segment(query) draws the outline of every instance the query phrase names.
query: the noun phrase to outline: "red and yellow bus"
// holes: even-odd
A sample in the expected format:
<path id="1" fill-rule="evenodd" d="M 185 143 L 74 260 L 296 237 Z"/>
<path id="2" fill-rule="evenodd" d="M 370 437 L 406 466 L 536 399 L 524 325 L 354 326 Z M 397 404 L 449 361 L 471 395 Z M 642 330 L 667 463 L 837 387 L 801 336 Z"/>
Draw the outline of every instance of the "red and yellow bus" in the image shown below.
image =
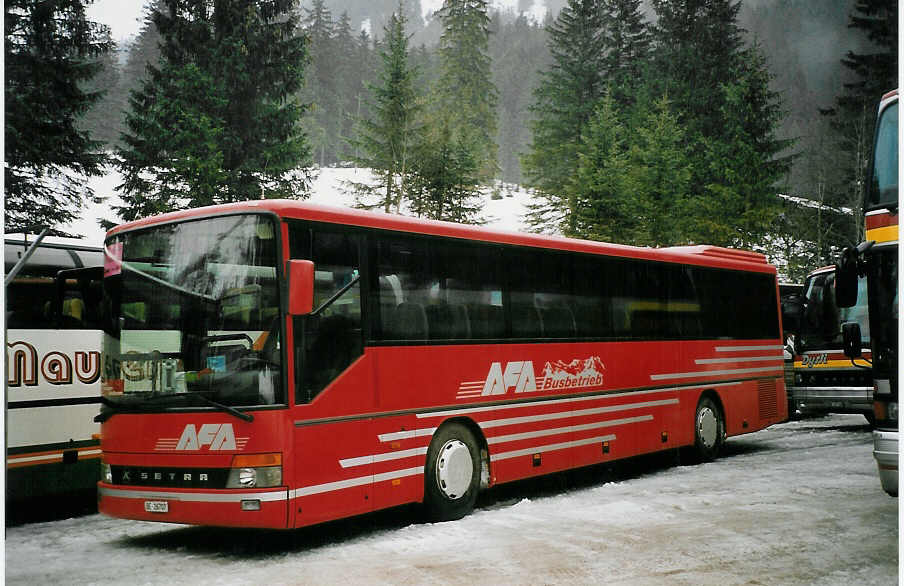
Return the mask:
<path id="1" fill-rule="evenodd" d="M 897 496 L 899 482 L 898 371 L 898 269 L 900 258 L 898 226 L 899 203 L 898 188 L 899 155 L 898 128 L 898 89 L 884 95 L 880 101 L 869 182 L 865 194 L 864 207 L 866 240 L 857 247 L 846 249 L 837 268 L 841 305 L 849 306 L 855 303 L 856 281 L 861 274 L 866 276 L 868 287 L 869 336 L 872 353 L 872 371 L 874 379 L 874 454 L 882 487 L 890 495 Z M 846 355 L 853 359 L 861 356 L 862 336 L 861 327 L 845 323 L 844 342 Z"/>
<path id="2" fill-rule="evenodd" d="M 777 274 L 761 254 L 706 246 L 650 249 L 516 233 L 272 199 L 179 212 L 125 224 L 109 232 L 105 244 L 104 305 L 108 314 L 103 348 L 102 467 L 98 508 L 114 517 L 207 525 L 294 528 L 407 503 L 422 502 L 433 520 L 457 519 L 471 511 L 480 489 L 509 481 L 684 446 L 702 460 L 715 459 L 726 437 L 757 431 L 787 418 Z"/>

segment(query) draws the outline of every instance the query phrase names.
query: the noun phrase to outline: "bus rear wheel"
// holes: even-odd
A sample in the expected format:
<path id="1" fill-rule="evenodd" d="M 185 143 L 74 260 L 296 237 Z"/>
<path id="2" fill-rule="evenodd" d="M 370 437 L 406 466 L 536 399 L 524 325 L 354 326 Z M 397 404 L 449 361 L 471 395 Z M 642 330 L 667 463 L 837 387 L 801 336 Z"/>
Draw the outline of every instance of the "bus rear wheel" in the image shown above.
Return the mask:
<path id="1" fill-rule="evenodd" d="M 724 418 L 721 410 L 712 398 L 704 396 L 699 402 L 695 413 L 694 426 L 694 434 L 695 442 L 693 448 L 693 457 L 696 462 L 711 462 L 717 458 L 724 442 L 725 434 L 725 427 Z"/>
<path id="2" fill-rule="evenodd" d="M 432 440 L 428 449 L 425 476 L 425 505 L 428 518 L 435 521 L 444 521 L 460 519 L 473 510 L 479 488 L 480 470 L 479 448 L 472 432 L 460 423 L 451 423 L 441 427 Z"/>

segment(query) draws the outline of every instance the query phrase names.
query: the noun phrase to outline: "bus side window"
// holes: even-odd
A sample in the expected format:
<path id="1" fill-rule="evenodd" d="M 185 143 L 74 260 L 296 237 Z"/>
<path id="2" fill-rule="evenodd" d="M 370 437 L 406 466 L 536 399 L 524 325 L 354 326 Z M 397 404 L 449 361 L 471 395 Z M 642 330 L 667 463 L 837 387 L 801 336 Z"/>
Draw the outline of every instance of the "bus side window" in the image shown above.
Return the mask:
<path id="1" fill-rule="evenodd" d="M 315 314 L 297 317 L 294 325 L 297 387 L 296 403 L 309 403 L 356 359 L 363 351 L 359 270 L 360 234 L 316 229 L 299 224 L 290 226 L 292 230 L 311 233 L 309 237 L 305 234 L 293 236 L 292 241 L 310 241 L 310 258 L 315 264 L 315 283 L 314 310 L 321 310 Z"/>

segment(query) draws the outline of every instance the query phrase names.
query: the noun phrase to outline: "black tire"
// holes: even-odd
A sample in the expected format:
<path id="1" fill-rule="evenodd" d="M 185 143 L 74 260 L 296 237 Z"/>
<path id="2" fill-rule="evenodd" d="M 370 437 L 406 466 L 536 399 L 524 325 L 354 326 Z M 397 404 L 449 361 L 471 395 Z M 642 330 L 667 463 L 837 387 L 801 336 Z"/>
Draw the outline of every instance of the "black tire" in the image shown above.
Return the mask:
<path id="1" fill-rule="evenodd" d="M 428 518 L 434 521 L 446 521 L 460 519 L 472 511 L 476 500 L 480 482 L 480 450 L 472 432 L 466 427 L 458 423 L 450 423 L 442 426 L 434 436 L 429 446 L 426 459 L 424 504 Z"/>
<path id="2" fill-rule="evenodd" d="M 696 462 L 711 462 L 717 458 L 724 443 L 725 435 L 725 428 L 724 417 L 720 408 L 710 397 L 704 396 L 699 401 L 695 412 L 694 423 L 694 436 L 693 457 Z"/>

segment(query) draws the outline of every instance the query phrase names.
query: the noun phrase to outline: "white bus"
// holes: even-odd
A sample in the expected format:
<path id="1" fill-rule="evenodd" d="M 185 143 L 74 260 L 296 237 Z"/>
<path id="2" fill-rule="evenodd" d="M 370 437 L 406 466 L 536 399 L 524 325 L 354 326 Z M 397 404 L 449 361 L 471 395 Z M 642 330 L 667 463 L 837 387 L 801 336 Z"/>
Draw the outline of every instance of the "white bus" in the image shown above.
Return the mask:
<path id="1" fill-rule="evenodd" d="M 6 335 L 6 497 L 8 522 L 54 517 L 58 513 L 76 513 L 96 509 L 96 485 L 99 475 L 99 424 L 92 422 L 100 404 L 100 381 L 102 249 L 84 245 L 68 239 L 53 239 L 41 243 L 6 287 L 5 321 Z M 34 238 L 5 237 L 5 276 L 9 273 L 34 242 Z"/>

